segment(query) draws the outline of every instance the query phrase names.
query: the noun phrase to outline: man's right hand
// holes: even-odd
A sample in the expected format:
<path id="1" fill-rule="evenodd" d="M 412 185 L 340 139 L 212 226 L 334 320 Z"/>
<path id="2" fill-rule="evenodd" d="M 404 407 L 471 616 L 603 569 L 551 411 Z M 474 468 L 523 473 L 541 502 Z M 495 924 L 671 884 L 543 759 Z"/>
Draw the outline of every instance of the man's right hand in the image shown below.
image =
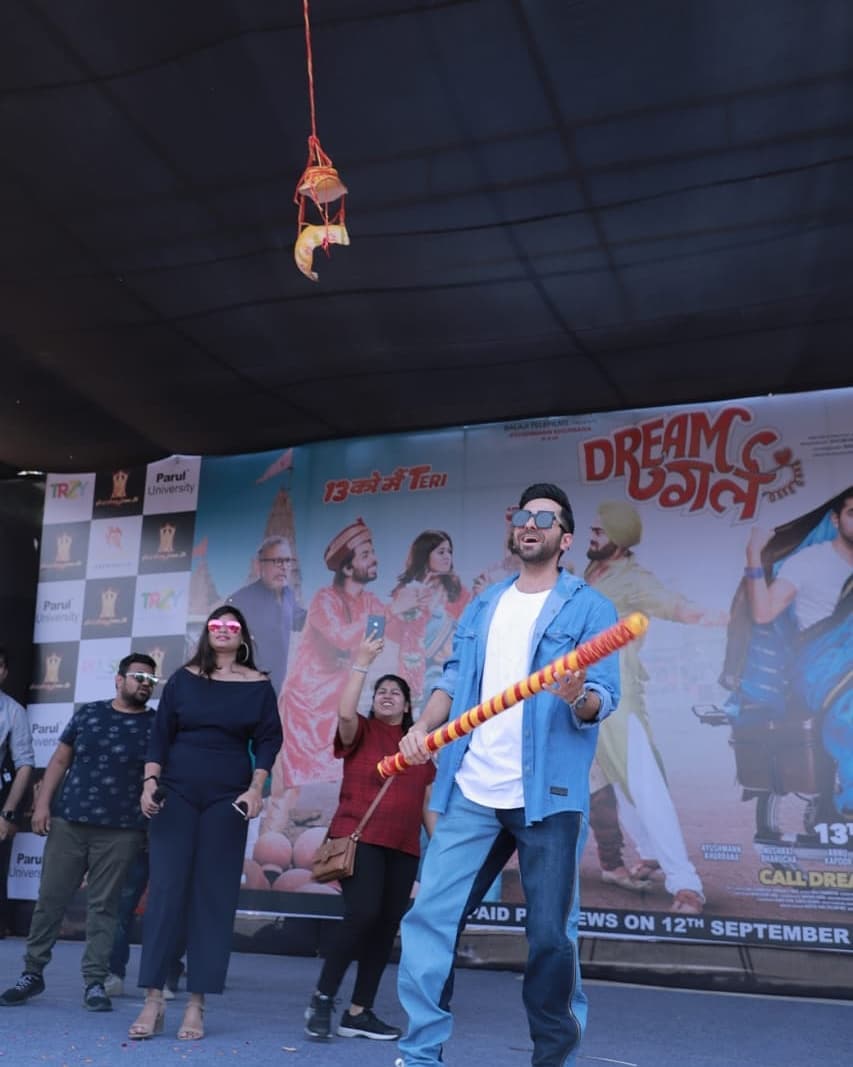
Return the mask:
<path id="1" fill-rule="evenodd" d="M 31 827 L 33 832 L 40 836 L 46 836 L 49 832 L 51 819 L 49 806 L 44 806 L 37 803 L 33 811 L 31 822 Z"/>
<path id="2" fill-rule="evenodd" d="M 427 732 L 416 723 L 401 739 L 399 747 L 401 753 L 409 763 L 414 765 L 427 763 L 431 758 L 431 754 L 425 743 Z"/>

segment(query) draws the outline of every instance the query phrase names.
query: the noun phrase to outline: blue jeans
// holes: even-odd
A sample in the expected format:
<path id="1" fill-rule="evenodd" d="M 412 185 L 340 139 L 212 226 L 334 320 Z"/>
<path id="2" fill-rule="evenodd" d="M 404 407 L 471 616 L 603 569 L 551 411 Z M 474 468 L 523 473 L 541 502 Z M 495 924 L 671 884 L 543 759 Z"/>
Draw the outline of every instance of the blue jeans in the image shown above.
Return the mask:
<path id="1" fill-rule="evenodd" d="M 524 809 L 490 809 L 468 801 L 455 786 L 445 813 L 441 815 L 425 857 L 420 890 L 402 924 L 402 951 L 398 980 L 400 1001 L 409 1018 L 409 1029 L 399 1046 L 407 1067 L 430 1067 L 441 1062 L 441 1050 L 452 1029 L 452 1015 L 440 1005 L 453 967 L 456 938 L 474 884 L 496 838 L 505 830 L 514 838 L 518 853 L 520 874 L 527 903 L 526 931 L 530 950 L 522 989 L 533 1047 L 533 1067 L 566 1067 L 574 1061 L 586 1018 L 586 1001 L 581 991 L 577 947 L 577 922 L 579 915 L 577 875 L 584 834 L 583 815 L 579 812 L 561 812 L 531 826 L 525 826 Z"/>

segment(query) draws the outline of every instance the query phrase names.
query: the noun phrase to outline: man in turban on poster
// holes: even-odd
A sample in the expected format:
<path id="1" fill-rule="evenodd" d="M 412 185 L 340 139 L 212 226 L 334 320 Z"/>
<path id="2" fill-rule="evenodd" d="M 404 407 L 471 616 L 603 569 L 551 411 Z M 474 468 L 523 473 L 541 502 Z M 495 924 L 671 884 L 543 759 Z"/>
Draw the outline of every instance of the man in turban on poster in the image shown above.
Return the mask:
<path id="1" fill-rule="evenodd" d="M 616 713 L 601 724 L 592 789 L 616 790 L 619 818 L 638 848 L 642 860 L 630 873 L 618 868 L 626 883 L 604 871 L 604 880 L 620 884 L 635 883 L 630 888 L 644 888 L 653 872 L 662 869 L 666 887 L 673 897 L 672 911 L 687 914 L 701 913 L 704 903 L 701 880 L 687 852 L 676 811 L 666 782 L 662 759 L 656 747 L 645 702 L 645 684 L 648 678 L 640 658 L 642 638 L 619 651 L 622 700 Z M 727 618 L 707 613 L 681 595 L 666 588 L 652 573 L 639 565 L 632 550 L 642 539 L 642 521 L 636 510 L 625 501 L 602 502 L 591 532 L 585 580 L 615 604 L 620 618 L 637 611 L 670 621 L 722 625 Z M 597 822 L 596 813 L 607 809 L 597 802 L 593 794 L 590 825 L 597 838 L 612 828 Z"/>
<path id="2" fill-rule="evenodd" d="M 334 575 L 331 585 L 317 591 L 309 606 L 303 634 L 280 700 L 284 742 L 273 771 L 271 811 L 263 830 L 286 830 L 293 816 L 301 785 L 331 783 L 336 787 L 330 791 L 330 804 L 334 804 L 342 771 L 341 762 L 332 755 L 340 694 L 352 665 L 352 657 L 366 633 L 368 615 L 385 616 L 385 634 L 388 639 L 398 642 L 404 623 L 399 616 L 416 605 L 416 589 L 401 590 L 388 607 L 366 587 L 378 577 L 378 567 L 371 530 L 360 517 L 333 536 L 324 553 L 325 564 Z M 315 812 L 301 819 L 302 825 L 319 820 L 323 813 Z"/>

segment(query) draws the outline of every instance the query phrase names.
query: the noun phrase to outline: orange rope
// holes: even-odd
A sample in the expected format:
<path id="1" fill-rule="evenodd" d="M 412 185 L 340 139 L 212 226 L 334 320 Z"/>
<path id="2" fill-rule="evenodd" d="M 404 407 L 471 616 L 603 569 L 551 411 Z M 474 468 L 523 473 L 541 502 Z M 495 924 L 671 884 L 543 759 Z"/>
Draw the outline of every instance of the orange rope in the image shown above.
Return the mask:
<path id="1" fill-rule="evenodd" d="M 626 645 L 646 631 L 649 619 L 641 613 L 633 613 L 521 681 L 509 687 L 500 694 L 485 701 L 428 734 L 425 739 L 425 745 L 430 752 L 435 752 L 445 745 L 471 732 L 479 725 L 515 704 L 537 693 L 571 671 L 576 671 L 602 659 Z M 376 766 L 382 778 L 400 773 L 411 765 L 400 752 L 382 758 Z"/>
<path id="2" fill-rule="evenodd" d="M 311 40 L 309 6 L 309 0 L 303 0 L 303 8 L 305 28 L 306 51 L 311 127 L 313 140 L 317 142 L 317 131 L 314 86 L 313 59 Z"/>

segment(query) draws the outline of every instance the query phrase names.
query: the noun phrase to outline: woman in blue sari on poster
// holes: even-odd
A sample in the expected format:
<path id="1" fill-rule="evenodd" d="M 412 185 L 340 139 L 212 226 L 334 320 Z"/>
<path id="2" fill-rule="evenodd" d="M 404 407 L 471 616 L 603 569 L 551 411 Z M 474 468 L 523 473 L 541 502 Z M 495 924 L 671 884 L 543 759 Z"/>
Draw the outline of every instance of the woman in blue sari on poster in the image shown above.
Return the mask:
<path id="1" fill-rule="evenodd" d="M 849 810 L 853 804 L 853 708 L 851 704 L 851 569 L 853 565 L 853 487 L 848 488 L 825 504 L 779 528 L 769 537 L 754 529 L 747 550 L 747 568 L 734 599 L 722 683 L 734 691 L 726 709 L 735 731 L 735 748 L 737 753 L 739 732 L 760 729 L 764 723 L 790 724 L 813 718 L 819 726 L 825 750 L 836 764 L 841 793 L 834 795 L 835 766 L 825 775 L 815 807 L 817 819 L 837 818 L 837 809 Z"/>

